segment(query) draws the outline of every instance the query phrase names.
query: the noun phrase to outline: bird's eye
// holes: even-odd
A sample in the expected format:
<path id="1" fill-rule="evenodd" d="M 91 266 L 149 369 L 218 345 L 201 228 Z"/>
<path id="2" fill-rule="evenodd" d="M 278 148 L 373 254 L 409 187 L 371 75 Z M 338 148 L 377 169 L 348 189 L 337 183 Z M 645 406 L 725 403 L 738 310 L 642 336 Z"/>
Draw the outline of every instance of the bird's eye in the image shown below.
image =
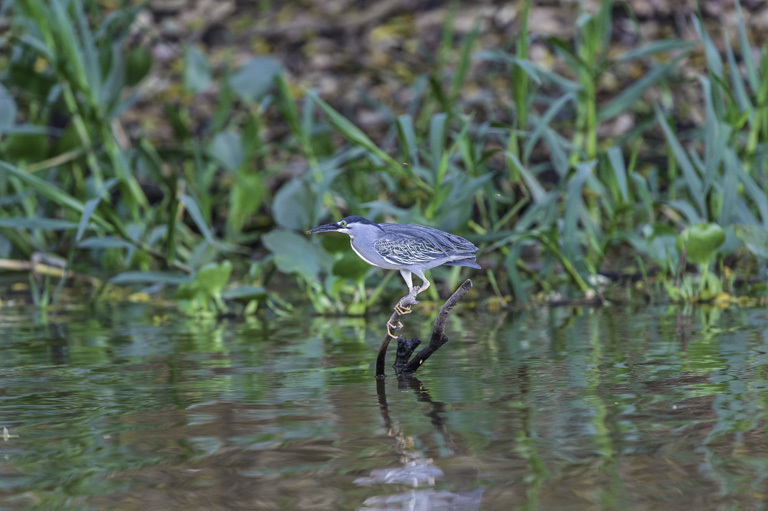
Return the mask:
<path id="1" fill-rule="evenodd" d="M 345 221 L 341 220 L 343 221 L 340 221 L 341 228 L 342 227 L 346 227 L 346 225 L 347 225 Z"/>

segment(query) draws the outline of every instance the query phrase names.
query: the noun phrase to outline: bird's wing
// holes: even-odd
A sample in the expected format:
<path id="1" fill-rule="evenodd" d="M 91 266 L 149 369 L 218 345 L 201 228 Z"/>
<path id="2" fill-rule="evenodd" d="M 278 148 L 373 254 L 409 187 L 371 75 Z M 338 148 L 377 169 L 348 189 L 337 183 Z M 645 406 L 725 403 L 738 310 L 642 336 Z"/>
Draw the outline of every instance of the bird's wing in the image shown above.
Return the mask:
<path id="1" fill-rule="evenodd" d="M 413 236 L 401 236 L 384 236 L 378 239 L 374 243 L 374 247 L 378 254 L 390 263 L 400 265 L 411 265 L 429 262 L 444 255 L 446 253 L 433 243 L 426 239 Z"/>

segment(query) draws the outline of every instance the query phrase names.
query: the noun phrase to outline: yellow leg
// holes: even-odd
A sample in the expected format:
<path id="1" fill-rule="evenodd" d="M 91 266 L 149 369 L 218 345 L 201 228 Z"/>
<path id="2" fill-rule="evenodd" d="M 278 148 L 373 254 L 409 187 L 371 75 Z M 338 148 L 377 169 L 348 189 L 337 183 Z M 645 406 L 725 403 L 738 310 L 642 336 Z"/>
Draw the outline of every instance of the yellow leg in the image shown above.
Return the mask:
<path id="1" fill-rule="evenodd" d="M 390 320 L 387 323 L 387 327 L 388 335 L 393 338 L 397 338 L 397 336 L 392 333 L 392 329 L 397 330 L 402 329 L 403 325 L 399 320 L 397 324 L 398 325 L 393 325 Z"/>

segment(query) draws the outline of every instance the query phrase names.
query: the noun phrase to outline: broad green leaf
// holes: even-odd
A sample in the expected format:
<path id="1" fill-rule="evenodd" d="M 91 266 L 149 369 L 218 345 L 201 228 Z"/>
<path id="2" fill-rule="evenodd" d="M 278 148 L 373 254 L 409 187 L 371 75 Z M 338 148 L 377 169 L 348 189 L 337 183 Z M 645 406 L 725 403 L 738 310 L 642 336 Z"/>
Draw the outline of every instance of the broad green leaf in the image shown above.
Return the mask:
<path id="1" fill-rule="evenodd" d="M 185 89 L 195 93 L 199 93 L 205 91 L 211 85 L 211 75 L 207 57 L 202 51 L 195 47 L 188 47 L 185 52 L 184 57 L 184 67 L 183 71 L 184 85 Z"/>
<path id="2" fill-rule="evenodd" d="M 718 249 L 725 241 L 725 233 L 719 225 L 714 223 L 703 223 L 692 225 L 686 228 L 678 237 L 675 245 L 680 254 L 685 250 L 686 260 L 703 266 L 707 265 L 714 260 Z"/>
<path id="3" fill-rule="evenodd" d="M 227 130 L 217 134 L 208 147 L 207 151 L 209 155 L 221 163 L 227 170 L 232 171 L 238 168 L 243 163 L 243 152 L 241 138 L 238 134 L 231 130 Z"/>
<path id="4" fill-rule="evenodd" d="M 333 266 L 332 273 L 337 276 L 355 281 L 356 282 L 362 282 L 365 278 L 372 267 L 366 263 L 361 259 L 352 251 L 347 251 Z"/>
<path id="5" fill-rule="evenodd" d="M 310 223 L 313 217 L 314 199 L 312 192 L 302 178 L 293 178 L 280 188 L 274 198 L 272 209 L 275 222 L 280 226 L 286 229 L 304 231 L 311 227 Z"/>
<path id="6" fill-rule="evenodd" d="M 231 76 L 229 82 L 230 86 L 235 93 L 239 95 L 242 100 L 249 102 L 258 100 L 270 90 L 274 83 L 274 78 L 282 72 L 281 64 L 279 60 L 273 57 L 265 56 L 260 56 L 251 58 Z"/>
<path id="7" fill-rule="evenodd" d="M 315 280 L 321 270 L 328 270 L 333 260 L 318 247 L 305 238 L 293 232 L 280 230 L 274 230 L 262 238 L 264 244 L 274 256 L 274 262 L 280 271 L 287 274 L 296 274 L 308 281 Z"/>
<path id="8" fill-rule="evenodd" d="M 211 263 L 207 264 L 198 270 L 195 278 L 200 288 L 210 296 L 216 296 L 220 295 L 221 291 L 228 282 L 232 271 L 232 263 L 227 260 L 220 263 Z"/>

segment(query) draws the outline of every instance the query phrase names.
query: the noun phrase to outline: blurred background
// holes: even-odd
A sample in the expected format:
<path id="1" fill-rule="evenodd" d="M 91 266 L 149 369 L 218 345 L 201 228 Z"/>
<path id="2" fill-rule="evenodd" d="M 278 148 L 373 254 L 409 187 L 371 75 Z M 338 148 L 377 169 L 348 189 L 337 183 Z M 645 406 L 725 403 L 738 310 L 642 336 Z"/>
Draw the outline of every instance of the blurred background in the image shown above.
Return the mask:
<path id="1" fill-rule="evenodd" d="M 307 228 L 356 213 L 374 220 L 426 224 L 464 236 L 479 246 L 480 271 L 436 269 L 431 299 L 448 293 L 470 274 L 479 290 L 476 306 L 492 309 L 534 303 L 654 300 L 764 302 L 768 235 L 768 48 L 768 7 L 764 2 L 676 1 L 528 1 L 340 0 L 271 1 L 155 0 L 136 2 L 81 0 L 5 0 L 0 11 L 0 297 L 45 307 L 83 295 L 95 300 L 169 299 L 190 315 L 249 314 L 259 310 L 289 311 L 299 290 L 317 312 L 359 314 L 402 295 L 401 282 L 357 260 L 344 237 L 306 238 Z"/>

